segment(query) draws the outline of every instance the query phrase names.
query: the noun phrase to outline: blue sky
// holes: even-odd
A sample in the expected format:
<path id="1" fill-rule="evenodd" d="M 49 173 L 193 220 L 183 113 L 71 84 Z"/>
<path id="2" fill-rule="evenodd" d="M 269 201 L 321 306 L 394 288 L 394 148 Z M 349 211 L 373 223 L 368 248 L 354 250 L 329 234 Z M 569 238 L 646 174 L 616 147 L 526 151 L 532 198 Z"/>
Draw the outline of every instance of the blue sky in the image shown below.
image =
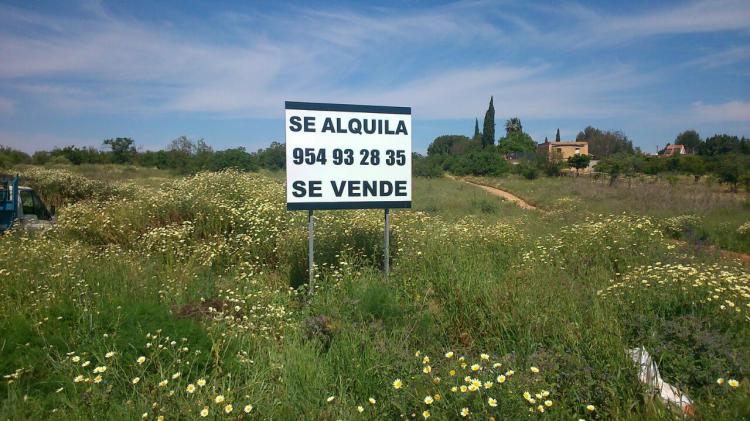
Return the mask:
<path id="1" fill-rule="evenodd" d="M 527 132 L 539 142 L 560 128 L 563 138 L 572 138 L 587 125 L 622 131 L 649 153 L 670 141 L 682 130 L 694 128 L 705 137 L 720 132 L 750 137 L 750 3 L 746 0 L 671 2 L 636 1 L 607 3 L 498 1 L 442 2 L 423 1 L 353 2 L 254 2 L 136 1 L 119 2 L 0 1 L 0 144 L 29 151 L 67 145 L 100 146 L 103 138 L 131 136 L 142 149 L 159 149 L 180 135 L 204 139 L 217 149 L 240 146 L 253 150 L 283 138 L 283 104 L 285 100 L 412 106 L 414 149 L 421 152 L 439 134 L 473 134 L 474 117 L 482 118 L 490 96 L 494 94 L 498 135 L 506 118 L 520 117 Z"/>

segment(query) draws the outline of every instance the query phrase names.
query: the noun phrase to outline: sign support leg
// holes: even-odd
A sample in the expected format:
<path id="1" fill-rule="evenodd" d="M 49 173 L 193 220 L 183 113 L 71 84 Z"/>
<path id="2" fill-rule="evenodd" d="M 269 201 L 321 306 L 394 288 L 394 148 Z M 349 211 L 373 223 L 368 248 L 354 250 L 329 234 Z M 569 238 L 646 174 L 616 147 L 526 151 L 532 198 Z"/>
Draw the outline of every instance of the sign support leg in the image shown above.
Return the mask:
<path id="1" fill-rule="evenodd" d="M 390 213 L 388 207 L 384 211 L 384 226 L 385 224 L 384 233 L 384 270 L 386 278 L 388 277 L 389 273 L 389 244 L 390 222 Z"/>
<path id="2" fill-rule="evenodd" d="M 313 210 L 309 210 L 308 213 L 308 270 L 309 276 L 308 289 L 308 293 L 311 294 L 313 293 L 314 278 L 314 258 L 313 260 L 314 252 L 314 223 Z"/>

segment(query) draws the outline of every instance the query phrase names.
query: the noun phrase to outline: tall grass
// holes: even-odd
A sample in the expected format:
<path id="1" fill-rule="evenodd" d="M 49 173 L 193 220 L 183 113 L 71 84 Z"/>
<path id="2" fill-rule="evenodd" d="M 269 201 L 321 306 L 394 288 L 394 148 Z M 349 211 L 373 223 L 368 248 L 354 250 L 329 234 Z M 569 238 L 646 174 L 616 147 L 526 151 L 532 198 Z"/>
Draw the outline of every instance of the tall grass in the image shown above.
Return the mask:
<path id="1" fill-rule="evenodd" d="M 750 415 L 748 379 L 750 300 L 747 273 L 737 265 L 716 266 L 713 257 L 677 247 L 662 234 L 662 219 L 633 213 L 600 215 L 582 208 L 577 212 L 525 212 L 453 180 L 416 180 L 414 202 L 419 211 L 393 211 L 392 275 L 386 280 L 381 273 L 382 211 L 319 212 L 316 228 L 317 287 L 311 295 L 304 291 L 305 215 L 284 210 L 282 183 L 264 176 L 229 171 L 166 181 L 135 196 L 92 197 L 61 209 L 58 227 L 44 235 L 16 232 L 3 236 L 0 254 L 0 375 L 0 417 L 4 419 L 193 419 L 197 418 L 304 419 L 384 419 L 405 418 L 459 419 L 464 408 L 475 418 L 660 419 L 676 414 L 644 389 L 625 350 L 643 345 L 659 359 L 663 377 L 694 397 L 698 417 L 709 419 L 743 419 Z M 684 267 L 688 276 L 676 276 L 671 270 Z"/>
<path id="2" fill-rule="evenodd" d="M 545 210 L 553 212 L 556 220 L 570 221 L 582 214 L 594 213 L 601 214 L 628 212 L 667 219 L 688 215 L 699 218 L 701 233 L 687 231 L 676 236 L 689 241 L 701 240 L 733 251 L 750 252 L 750 237 L 738 231 L 739 227 L 750 220 L 750 196 L 744 193 L 730 193 L 706 182 L 696 183 L 690 178 L 685 177 L 671 183 L 656 177 L 643 177 L 620 181 L 612 186 L 603 180 L 582 176 L 570 177 L 544 178 L 532 181 L 517 177 L 495 178 L 471 178 L 475 182 L 508 190 L 520 196 L 529 202 Z"/>

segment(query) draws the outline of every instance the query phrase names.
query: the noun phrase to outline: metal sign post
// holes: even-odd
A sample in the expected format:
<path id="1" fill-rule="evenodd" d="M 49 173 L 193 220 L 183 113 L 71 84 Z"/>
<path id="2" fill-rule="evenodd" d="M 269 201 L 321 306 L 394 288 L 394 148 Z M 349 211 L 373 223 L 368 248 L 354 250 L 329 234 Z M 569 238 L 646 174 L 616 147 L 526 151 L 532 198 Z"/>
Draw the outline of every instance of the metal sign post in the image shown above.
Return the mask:
<path id="1" fill-rule="evenodd" d="M 389 209 L 385 207 L 384 214 L 384 226 L 385 224 L 384 233 L 384 267 L 385 277 L 387 278 L 389 274 L 389 243 L 390 221 L 390 216 Z"/>
<path id="2" fill-rule="evenodd" d="M 313 293 L 314 282 L 314 221 L 313 210 L 309 210 L 308 213 L 308 270 L 309 274 L 308 293 L 311 294 Z"/>

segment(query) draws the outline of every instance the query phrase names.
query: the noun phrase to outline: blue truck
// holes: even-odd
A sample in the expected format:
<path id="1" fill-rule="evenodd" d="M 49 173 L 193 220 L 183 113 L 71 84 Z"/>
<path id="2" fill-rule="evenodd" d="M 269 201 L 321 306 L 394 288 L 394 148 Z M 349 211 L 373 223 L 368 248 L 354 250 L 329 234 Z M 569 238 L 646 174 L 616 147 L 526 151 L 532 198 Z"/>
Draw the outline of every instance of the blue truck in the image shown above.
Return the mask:
<path id="1" fill-rule="evenodd" d="M 15 176 L 0 176 L 0 233 L 4 232 L 18 224 L 24 229 L 37 230 L 44 230 L 50 227 L 55 220 L 54 213 L 54 207 L 51 213 L 33 189 L 19 185 L 19 175 Z"/>

